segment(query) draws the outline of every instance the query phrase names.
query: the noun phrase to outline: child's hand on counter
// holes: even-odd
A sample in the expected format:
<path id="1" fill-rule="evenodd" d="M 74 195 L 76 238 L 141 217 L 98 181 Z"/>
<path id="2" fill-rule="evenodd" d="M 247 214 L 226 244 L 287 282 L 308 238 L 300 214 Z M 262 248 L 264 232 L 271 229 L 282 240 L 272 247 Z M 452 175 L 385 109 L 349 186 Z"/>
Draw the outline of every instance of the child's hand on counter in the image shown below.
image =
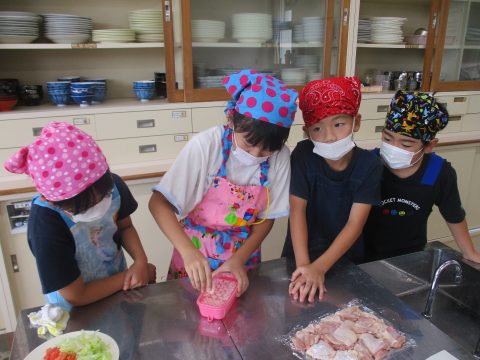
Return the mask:
<path id="1" fill-rule="evenodd" d="M 132 289 L 139 287 L 144 286 L 149 283 L 150 279 L 150 272 L 149 265 L 152 265 L 146 262 L 142 261 L 135 261 L 126 272 L 124 280 L 123 290 L 127 290 Z"/>
<path id="2" fill-rule="evenodd" d="M 303 303 L 307 297 L 309 302 L 314 302 L 316 292 L 318 291 L 319 294 L 318 299 L 321 301 L 326 290 L 324 283 L 325 279 L 325 272 L 319 269 L 313 264 L 298 267 L 293 273 L 289 287 L 289 294 L 292 295 L 295 300 L 298 300 Z"/>

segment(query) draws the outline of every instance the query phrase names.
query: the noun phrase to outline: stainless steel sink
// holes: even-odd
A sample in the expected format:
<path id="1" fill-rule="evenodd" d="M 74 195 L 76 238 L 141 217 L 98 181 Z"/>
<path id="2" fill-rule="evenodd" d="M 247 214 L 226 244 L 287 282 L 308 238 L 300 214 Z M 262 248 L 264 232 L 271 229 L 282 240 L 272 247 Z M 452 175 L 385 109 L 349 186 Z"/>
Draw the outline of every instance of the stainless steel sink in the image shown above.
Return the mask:
<path id="1" fill-rule="evenodd" d="M 443 289 L 439 289 L 436 293 L 432 308 L 432 317 L 428 320 L 462 346 L 470 353 L 473 353 L 480 336 L 480 315 L 469 308 L 456 299 L 445 293 Z M 429 289 L 414 292 L 401 296 L 400 299 L 414 309 L 416 313 L 421 313 L 424 309 L 427 296 Z"/>
<path id="2" fill-rule="evenodd" d="M 433 302 L 432 315 L 429 321 L 465 348 L 469 353 L 473 352 L 480 338 L 480 271 L 463 262 L 462 267 L 464 280 L 459 284 L 454 283 L 455 271 L 454 267 L 445 269 L 440 278 L 440 284 Z M 417 314 L 421 314 L 424 310 L 433 275 L 438 266 L 445 261 L 454 259 L 461 262 L 463 256 L 454 250 L 440 243 L 435 243 L 429 250 L 360 265 L 362 269 L 410 306 Z"/>

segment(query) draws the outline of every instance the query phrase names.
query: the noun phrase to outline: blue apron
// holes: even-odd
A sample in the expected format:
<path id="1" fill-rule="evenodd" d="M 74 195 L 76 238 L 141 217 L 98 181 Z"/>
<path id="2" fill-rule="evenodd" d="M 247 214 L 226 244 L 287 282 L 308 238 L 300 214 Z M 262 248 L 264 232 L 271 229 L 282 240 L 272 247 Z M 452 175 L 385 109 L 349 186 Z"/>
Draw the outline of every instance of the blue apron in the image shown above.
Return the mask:
<path id="1" fill-rule="evenodd" d="M 82 222 L 76 223 L 62 210 L 41 199 L 40 194 L 32 200 L 34 204 L 48 208 L 58 213 L 68 226 L 73 236 L 75 243 L 75 256 L 82 278 L 85 283 L 111 276 L 125 270 L 126 268 L 126 262 L 124 254 L 121 248 L 113 240 L 114 236 L 118 229 L 116 222 L 118 212 L 120 208 L 121 199 L 117 188 L 115 185 L 112 194 L 112 203 L 106 214 L 99 220 L 91 222 Z M 46 302 L 61 306 L 68 310 L 72 309 L 72 305 L 57 291 L 45 294 Z"/>

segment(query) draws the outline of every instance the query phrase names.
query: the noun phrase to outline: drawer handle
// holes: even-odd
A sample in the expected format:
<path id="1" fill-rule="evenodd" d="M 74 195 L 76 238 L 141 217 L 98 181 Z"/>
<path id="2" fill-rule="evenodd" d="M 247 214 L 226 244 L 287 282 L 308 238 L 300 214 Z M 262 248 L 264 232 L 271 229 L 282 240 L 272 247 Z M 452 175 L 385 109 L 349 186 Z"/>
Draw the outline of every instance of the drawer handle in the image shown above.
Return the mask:
<path id="1" fill-rule="evenodd" d="M 32 132 L 34 137 L 36 137 L 40 135 L 41 135 L 42 129 L 44 128 L 40 127 L 34 127 L 36 128 L 32 128 Z"/>
<path id="2" fill-rule="evenodd" d="M 466 102 L 467 100 L 467 98 L 465 97 L 454 97 L 454 102 Z"/>
<path id="3" fill-rule="evenodd" d="M 438 104 L 446 110 L 448 105 L 446 102 L 438 102 Z"/>
<path id="4" fill-rule="evenodd" d="M 377 112 L 387 112 L 389 105 L 378 105 L 377 108 Z"/>
<path id="5" fill-rule="evenodd" d="M 88 118 L 74 118 L 73 121 L 73 125 L 79 126 L 80 125 L 86 125 L 90 123 L 90 122 Z"/>
<path id="6" fill-rule="evenodd" d="M 375 126 L 375 133 L 379 133 L 383 132 L 384 126 L 382 125 L 380 126 Z"/>
<path id="7" fill-rule="evenodd" d="M 151 128 L 155 127 L 155 120 L 153 119 L 147 119 L 145 120 L 137 120 L 137 128 Z"/>
<path id="8" fill-rule="evenodd" d="M 176 111 L 172 111 L 171 114 L 172 119 L 177 120 L 181 118 L 186 118 L 187 116 L 187 112 L 184 110 L 180 110 Z"/>
<path id="9" fill-rule="evenodd" d="M 449 116 L 449 121 L 460 121 L 462 118 L 462 116 Z"/>
<path id="10" fill-rule="evenodd" d="M 157 152 L 157 149 L 156 144 L 151 144 L 147 145 L 140 145 L 139 148 L 139 153 L 152 153 Z"/>

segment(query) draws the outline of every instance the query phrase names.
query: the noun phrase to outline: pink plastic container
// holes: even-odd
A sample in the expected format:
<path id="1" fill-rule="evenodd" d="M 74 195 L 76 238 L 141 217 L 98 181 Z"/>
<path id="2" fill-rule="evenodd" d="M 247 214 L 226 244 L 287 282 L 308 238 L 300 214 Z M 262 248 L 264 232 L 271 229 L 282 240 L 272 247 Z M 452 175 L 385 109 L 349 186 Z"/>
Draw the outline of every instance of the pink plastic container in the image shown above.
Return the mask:
<path id="1" fill-rule="evenodd" d="M 202 292 L 198 297 L 197 302 L 201 315 L 205 317 L 210 321 L 217 319 L 223 319 L 233 304 L 236 298 L 237 288 L 237 281 L 234 276 L 229 273 L 220 273 L 212 279 L 213 292 Z"/>

